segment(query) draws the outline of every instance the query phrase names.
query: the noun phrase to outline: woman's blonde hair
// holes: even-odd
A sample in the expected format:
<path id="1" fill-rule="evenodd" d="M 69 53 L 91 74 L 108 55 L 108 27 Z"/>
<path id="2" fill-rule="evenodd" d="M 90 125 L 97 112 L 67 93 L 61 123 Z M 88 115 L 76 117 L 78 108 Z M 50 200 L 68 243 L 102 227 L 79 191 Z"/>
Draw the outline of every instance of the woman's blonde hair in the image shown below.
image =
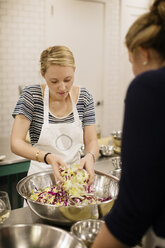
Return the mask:
<path id="1" fill-rule="evenodd" d="M 161 57 L 165 58 L 165 0 L 155 0 L 151 7 L 149 12 L 141 16 L 132 24 L 127 33 L 125 37 L 125 43 L 128 50 L 132 52 L 139 46 L 143 47 L 144 48 L 152 48 L 156 50 L 160 55 Z"/>
<path id="2" fill-rule="evenodd" d="M 41 53 L 40 61 L 41 65 L 41 74 L 43 75 L 46 73 L 47 69 L 50 65 L 57 65 L 71 67 L 75 68 L 75 62 L 74 57 L 72 53 L 68 47 L 64 46 L 53 46 L 48 48 Z"/>

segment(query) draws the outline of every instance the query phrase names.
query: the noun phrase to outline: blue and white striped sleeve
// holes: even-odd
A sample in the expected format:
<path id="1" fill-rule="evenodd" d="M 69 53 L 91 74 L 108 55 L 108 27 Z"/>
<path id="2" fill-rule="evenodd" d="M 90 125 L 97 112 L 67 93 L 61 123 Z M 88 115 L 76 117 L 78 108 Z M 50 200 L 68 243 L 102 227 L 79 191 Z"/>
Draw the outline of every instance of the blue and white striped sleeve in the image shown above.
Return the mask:
<path id="1" fill-rule="evenodd" d="M 96 121 L 95 118 L 95 110 L 93 97 L 86 89 L 84 97 L 84 106 L 83 121 L 83 126 L 92 125 L 94 125 Z"/>
<path id="2" fill-rule="evenodd" d="M 34 104 L 33 97 L 31 93 L 30 88 L 28 85 L 27 87 L 25 87 L 17 103 L 13 112 L 12 116 L 15 118 L 16 115 L 22 114 L 31 122 L 33 118 Z"/>

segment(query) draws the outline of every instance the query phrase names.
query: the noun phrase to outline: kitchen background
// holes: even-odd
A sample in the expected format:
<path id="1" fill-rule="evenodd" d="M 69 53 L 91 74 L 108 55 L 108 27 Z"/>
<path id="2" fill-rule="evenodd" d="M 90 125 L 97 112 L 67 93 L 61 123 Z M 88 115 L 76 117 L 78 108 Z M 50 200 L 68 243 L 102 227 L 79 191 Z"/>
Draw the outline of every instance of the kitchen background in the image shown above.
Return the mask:
<path id="1" fill-rule="evenodd" d="M 73 51 L 77 65 L 76 72 L 75 84 L 79 85 L 83 85 L 93 93 L 96 106 L 96 114 L 97 122 L 100 126 L 102 136 L 110 135 L 111 131 L 121 129 L 123 116 L 124 98 L 127 87 L 132 77 L 131 68 L 128 62 L 127 52 L 124 46 L 124 36 L 128 28 L 132 22 L 137 16 L 145 11 L 151 1 L 149 0 L 50 0 L 0 0 L 0 137 L 9 137 L 13 120 L 12 119 L 12 113 L 19 96 L 19 86 L 41 83 L 44 82 L 40 75 L 39 60 L 40 54 L 42 50 L 52 45 L 66 45 Z"/>

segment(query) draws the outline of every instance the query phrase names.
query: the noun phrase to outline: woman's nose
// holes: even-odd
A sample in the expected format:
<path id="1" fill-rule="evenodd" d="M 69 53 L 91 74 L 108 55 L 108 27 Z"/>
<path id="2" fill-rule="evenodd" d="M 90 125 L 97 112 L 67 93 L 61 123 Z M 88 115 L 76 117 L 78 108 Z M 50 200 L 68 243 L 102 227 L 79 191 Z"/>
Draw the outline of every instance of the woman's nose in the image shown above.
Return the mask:
<path id="1" fill-rule="evenodd" d="M 61 90 L 65 90 L 65 83 L 63 82 L 61 82 L 59 86 L 60 91 Z"/>

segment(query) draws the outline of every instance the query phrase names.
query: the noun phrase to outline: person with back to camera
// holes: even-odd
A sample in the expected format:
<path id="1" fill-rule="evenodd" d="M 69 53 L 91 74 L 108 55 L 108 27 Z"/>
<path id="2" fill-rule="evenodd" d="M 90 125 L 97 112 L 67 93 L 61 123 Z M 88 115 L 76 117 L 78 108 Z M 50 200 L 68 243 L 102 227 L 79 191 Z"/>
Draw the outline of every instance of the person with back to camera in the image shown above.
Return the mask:
<path id="1" fill-rule="evenodd" d="M 45 84 L 28 86 L 23 91 L 17 103 L 12 116 L 15 117 L 11 137 L 11 150 L 16 154 L 31 160 L 30 169 L 29 167 L 28 175 L 48 169 L 53 169 L 53 172 L 57 181 L 63 181 L 59 171 L 59 167 L 67 168 L 75 163 L 79 163 L 79 169 L 85 168 L 88 172 L 90 176 L 89 183 L 92 183 L 94 178 L 94 163 L 99 151 L 96 132 L 95 121 L 95 114 L 93 98 L 86 88 L 77 86 L 73 86 L 75 67 L 75 63 L 73 55 L 69 48 L 62 46 L 53 46 L 43 51 L 40 58 L 41 68 L 41 73 L 46 82 Z M 80 160 L 80 149 L 84 142 L 86 155 Z M 26 143 L 26 136 L 29 129 L 31 144 Z"/>
<path id="2" fill-rule="evenodd" d="M 129 59 L 132 64 L 132 69 L 136 77 L 131 83 L 128 88 L 125 101 L 125 110 L 123 127 L 122 148 L 122 173 L 119 185 L 119 193 L 112 209 L 105 218 L 105 223 L 96 238 L 92 248 L 121 248 L 132 247 L 138 244 L 142 240 L 145 248 L 165 248 L 165 161 L 164 156 L 165 124 L 165 0 L 156 0 L 152 5 L 149 12 L 143 15 L 136 20 L 129 29 L 126 35 L 125 41 L 129 54 Z"/>

